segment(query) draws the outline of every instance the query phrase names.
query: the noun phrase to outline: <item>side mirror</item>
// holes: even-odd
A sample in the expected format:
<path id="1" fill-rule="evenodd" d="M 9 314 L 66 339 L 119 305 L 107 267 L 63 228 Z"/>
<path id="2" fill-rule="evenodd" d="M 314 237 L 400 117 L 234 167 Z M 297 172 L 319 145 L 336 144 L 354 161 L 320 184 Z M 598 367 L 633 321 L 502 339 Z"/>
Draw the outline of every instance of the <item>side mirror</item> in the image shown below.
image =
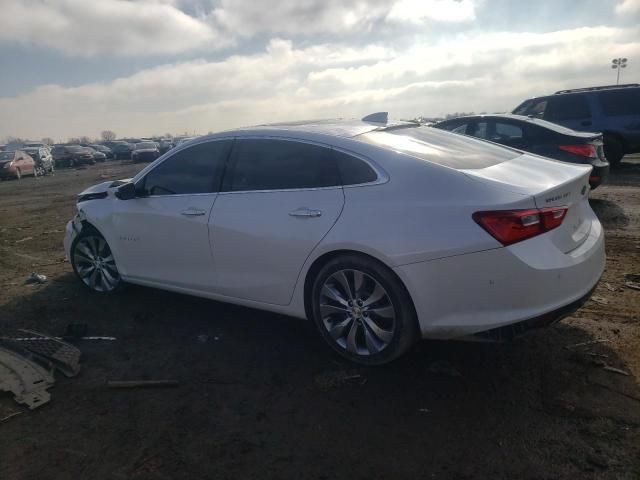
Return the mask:
<path id="1" fill-rule="evenodd" d="M 123 185 L 118 188 L 115 193 L 115 196 L 121 200 L 128 200 L 132 199 L 136 197 L 136 189 L 134 184 L 130 182 Z"/>

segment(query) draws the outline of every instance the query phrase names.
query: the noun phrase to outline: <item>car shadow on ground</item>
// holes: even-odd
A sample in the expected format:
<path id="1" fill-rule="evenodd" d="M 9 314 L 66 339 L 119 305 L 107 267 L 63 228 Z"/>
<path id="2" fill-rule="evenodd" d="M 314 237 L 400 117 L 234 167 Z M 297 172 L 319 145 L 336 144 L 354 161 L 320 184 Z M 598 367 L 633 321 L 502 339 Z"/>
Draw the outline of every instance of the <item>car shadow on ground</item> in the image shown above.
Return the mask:
<path id="1" fill-rule="evenodd" d="M 591 207 L 604 227 L 611 230 L 622 229 L 630 224 L 630 219 L 621 206 L 616 202 L 600 198 L 590 198 L 589 201 Z"/>
<path id="2" fill-rule="evenodd" d="M 115 342 L 78 342 L 83 354 L 83 370 L 77 378 L 58 378 L 50 404 L 14 418 L 2 426 L 0 478 L 85 478 L 177 478 L 404 478 L 547 478 L 552 471 L 554 478 L 615 478 L 640 467 L 640 392 L 636 378 L 607 370 L 603 367 L 625 368 L 615 352 L 578 328 L 561 323 L 504 345 L 446 341 L 422 341 L 411 353 L 385 367 L 369 368 L 347 363 L 328 349 L 310 322 L 208 300 L 132 286 L 112 295 L 100 296 L 84 290 L 71 274 L 62 274 L 46 284 L 29 287 L 33 292 L 1 306 L 0 328 L 27 328 L 60 335 L 69 323 L 87 323 L 90 335 L 115 336 Z M 180 387 L 160 390 L 108 390 L 106 380 L 177 379 Z M 0 397 L 0 412 L 20 410 L 6 393 Z"/>

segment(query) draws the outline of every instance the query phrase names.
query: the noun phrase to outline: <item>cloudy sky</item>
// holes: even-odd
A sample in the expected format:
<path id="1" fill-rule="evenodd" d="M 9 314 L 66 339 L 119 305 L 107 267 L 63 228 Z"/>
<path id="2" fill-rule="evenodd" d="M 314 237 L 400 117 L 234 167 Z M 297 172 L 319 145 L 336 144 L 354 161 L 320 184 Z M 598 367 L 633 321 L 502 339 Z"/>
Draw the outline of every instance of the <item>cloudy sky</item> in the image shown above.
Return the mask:
<path id="1" fill-rule="evenodd" d="M 112 129 L 122 136 L 191 132 L 203 133 L 244 125 L 307 118 L 354 117 L 386 109 L 394 118 L 440 115 L 456 111 L 509 111 L 525 98 L 565 88 L 615 83 L 615 72 L 608 67 L 613 57 L 628 57 L 630 62 L 621 79 L 626 82 L 640 82 L 640 0 L 540 0 L 533 2 L 501 0 L 238 0 L 0 0 L 0 140 L 11 135 L 36 139 L 48 136 L 60 141 L 72 136 L 98 136 L 101 130 Z"/>

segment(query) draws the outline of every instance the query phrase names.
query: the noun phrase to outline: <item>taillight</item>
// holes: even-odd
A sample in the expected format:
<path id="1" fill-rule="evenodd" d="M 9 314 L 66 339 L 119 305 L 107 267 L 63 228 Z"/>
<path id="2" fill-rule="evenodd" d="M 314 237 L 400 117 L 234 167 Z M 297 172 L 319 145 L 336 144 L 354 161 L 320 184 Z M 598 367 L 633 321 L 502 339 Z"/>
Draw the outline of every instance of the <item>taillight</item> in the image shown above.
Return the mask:
<path id="1" fill-rule="evenodd" d="M 581 156 L 591 158 L 597 158 L 597 152 L 595 146 L 591 144 L 580 144 L 578 145 L 560 145 L 559 148 L 564 151 L 569 152 Z"/>
<path id="2" fill-rule="evenodd" d="M 473 219 L 477 223 L 496 239 L 505 246 L 510 245 L 541 234 L 551 230 L 561 225 L 568 209 L 567 207 L 552 207 L 550 208 L 519 210 L 489 211 L 477 212 L 473 214 Z"/>

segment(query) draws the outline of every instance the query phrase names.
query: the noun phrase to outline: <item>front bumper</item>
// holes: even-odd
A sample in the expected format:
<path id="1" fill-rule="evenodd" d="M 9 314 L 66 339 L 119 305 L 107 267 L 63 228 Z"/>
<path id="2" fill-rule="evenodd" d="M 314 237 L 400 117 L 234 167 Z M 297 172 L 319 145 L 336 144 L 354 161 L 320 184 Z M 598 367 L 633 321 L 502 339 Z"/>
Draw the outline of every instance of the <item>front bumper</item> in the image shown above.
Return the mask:
<path id="1" fill-rule="evenodd" d="M 71 245 L 77 233 L 73 224 L 74 220 L 67 222 L 65 229 L 65 233 L 63 241 L 64 250 L 65 252 L 65 256 L 66 260 L 70 261 L 70 253 Z"/>
<path id="2" fill-rule="evenodd" d="M 558 310 L 569 308 L 588 294 L 598 282 L 604 269 L 605 260 L 604 247 L 604 233 L 599 222 L 595 219 L 587 239 L 573 251 L 564 254 L 554 246 L 548 233 L 526 241 L 506 247 L 436 260 L 400 266 L 394 269 L 406 286 L 413 300 L 423 337 L 447 339 L 464 337 L 526 321 L 550 314 L 550 318 L 555 319 Z"/>

